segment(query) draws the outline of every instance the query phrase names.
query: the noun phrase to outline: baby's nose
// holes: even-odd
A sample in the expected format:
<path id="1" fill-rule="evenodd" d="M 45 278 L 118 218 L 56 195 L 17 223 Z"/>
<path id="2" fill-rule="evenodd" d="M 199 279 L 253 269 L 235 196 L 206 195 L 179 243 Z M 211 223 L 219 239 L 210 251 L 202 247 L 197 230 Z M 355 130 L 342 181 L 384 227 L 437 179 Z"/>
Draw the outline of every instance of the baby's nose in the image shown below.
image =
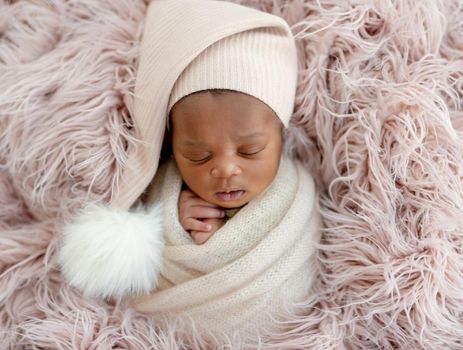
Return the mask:
<path id="1" fill-rule="evenodd" d="M 240 175 L 242 172 L 240 166 L 234 162 L 219 162 L 221 163 L 214 164 L 213 168 L 211 170 L 211 174 L 213 177 L 220 178 L 228 178 L 234 176 Z"/>

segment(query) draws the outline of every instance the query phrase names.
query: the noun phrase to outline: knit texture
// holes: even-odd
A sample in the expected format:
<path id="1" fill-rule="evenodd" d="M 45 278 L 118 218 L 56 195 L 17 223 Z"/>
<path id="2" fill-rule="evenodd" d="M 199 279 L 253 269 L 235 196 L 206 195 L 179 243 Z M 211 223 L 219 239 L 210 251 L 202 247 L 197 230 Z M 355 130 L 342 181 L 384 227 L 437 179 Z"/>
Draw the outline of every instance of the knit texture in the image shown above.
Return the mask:
<path id="1" fill-rule="evenodd" d="M 207 48 L 186 68 L 177 81 L 172 91 L 168 107 L 168 111 L 183 97 L 197 91 L 212 89 L 226 89 L 238 91 L 253 96 L 269 106 L 286 128 L 292 113 L 296 87 L 297 69 L 297 59 L 294 39 L 279 28 L 259 28 L 230 36 L 221 40 Z"/>
<path id="2" fill-rule="evenodd" d="M 153 186 L 155 194 L 151 195 L 151 200 L 161 200 L 164 206 L 165 242 L 163 267 L 158 288 L 153 294 L 133 298 L 132 305 L 136 310 L 154 315 L 162 315 L 174 319 L 184 316 L 191 317 L 199 330 L 228 335 L 234 332 L 243 332 L 249 336 L 258 334 L 262 329 L 268 332 L 273 331 L 271 316 L 276 317 L 282 310 L 283 302 L 302 300 L 307 294 L 316 271 L 311 260 L 320 235 L 320 225 L 319 214 L 315 207 L 316 200 L 314 182 L 309 173 L 298 163 L 283 157 L 276 178 L 267 190 L 247 204 L 203 245 L 196 245 L 189 234 L 183 229 L 178 220 L 177 207 L 182 181 L 174 162 L 170 162 L 159 173 Z"/>

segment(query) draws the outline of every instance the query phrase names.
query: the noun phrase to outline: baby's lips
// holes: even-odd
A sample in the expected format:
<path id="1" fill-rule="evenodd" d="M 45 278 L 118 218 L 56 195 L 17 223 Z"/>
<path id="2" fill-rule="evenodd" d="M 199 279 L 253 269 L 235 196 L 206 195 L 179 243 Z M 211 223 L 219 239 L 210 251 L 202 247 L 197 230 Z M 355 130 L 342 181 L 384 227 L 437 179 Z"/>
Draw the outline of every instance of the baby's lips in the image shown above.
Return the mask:
<path id="1" fill-rule="evenodd" d="M 216 195 L 220 200 L 225 201 L 232 201 L 240 199 L 244 194 L 246 192 L 243 190 L 234 190 L 236 191 L 226 192 L 217 192 Z"/>

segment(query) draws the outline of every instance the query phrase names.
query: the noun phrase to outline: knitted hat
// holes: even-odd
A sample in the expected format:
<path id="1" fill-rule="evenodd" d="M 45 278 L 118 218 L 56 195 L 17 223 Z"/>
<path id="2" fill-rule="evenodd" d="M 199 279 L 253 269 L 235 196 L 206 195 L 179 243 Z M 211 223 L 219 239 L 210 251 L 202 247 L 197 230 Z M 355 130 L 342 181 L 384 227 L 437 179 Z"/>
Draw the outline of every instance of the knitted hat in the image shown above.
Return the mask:
<path id="1" fill-rule="evenodd" d="M 154 0 L 149 6 L 143 38 L 134 99 L 127 102 L 134 120 L 136 136 L 142 143 L 129 148 L 127 166 L 117 190 L 110 201 L 112 206 L 124 209 L 129 208 L 149 185 L 157 170 L 169 110 L 180 98 L 194 92 L 207 89 L 227 89 L 239 91 L 255 97 L 269 106 L 287 127 L 293 109 L 297 75 L 297 58 L 295 42 L 288 24 L 280 17 L 243 6 L 223 1 L 207 0 Z"/>
<path id="2" fill-rule="evenodd" d="M 287 128 L 293 108 L 296 84 L 297 65 L 293 40 L 279 29 L 270 27 L 250 30 L 227 37 L 215 43 L 206 49 L 188 65 L 176 82 L 170 96 L 168 111 L 183 97 L 194 92 L 211 89 L 225 89 L 238 91 L 257 98 L 269 106 Z"/>

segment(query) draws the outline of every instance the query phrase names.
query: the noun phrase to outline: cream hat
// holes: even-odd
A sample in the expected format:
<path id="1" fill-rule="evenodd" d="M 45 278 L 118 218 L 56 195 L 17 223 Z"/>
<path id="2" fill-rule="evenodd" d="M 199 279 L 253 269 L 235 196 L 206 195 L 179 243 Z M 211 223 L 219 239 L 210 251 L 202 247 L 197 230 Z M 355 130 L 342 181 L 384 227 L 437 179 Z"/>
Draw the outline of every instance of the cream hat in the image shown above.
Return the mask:
<path id="1" fill-rule="evenodd" d="M 239 91 L 259 99 L 270 107 L 287 128 L 293 108 L 296 84 L 296 62 L 293 42 L 277 28 L 259 28 L 230 36 L 213 44 L 196 57 L 186 68 L 176 82 L 172 91 L 168 106 L 168 111 L 183 97 L 198 91 L 213 89 L 223 89 Z"/>
<path id="2" fill-rule="evenodd" d="M 287 23 L 280 17 L 243 6 L 223 1 L 209 0 L 155 0 L 149 5 L 141 48 L 141 54 L 133 100 L 126 101 L 133 117 L 136 136 L 142 143 L 129 149 L 127 166 L 117 190 L 111 200 L 111 206 L 123 209 L 129 208 L 145 190 L 157 171 L 167 118 L 170 109 L 180 98 L 193 92 L 208 89 L 228 89 L 243 92 L 259 99 L 273 109 L 284 125 L 288 125 L 294 104 L 297 74 L 297 53 L 293 35 Z"/>

